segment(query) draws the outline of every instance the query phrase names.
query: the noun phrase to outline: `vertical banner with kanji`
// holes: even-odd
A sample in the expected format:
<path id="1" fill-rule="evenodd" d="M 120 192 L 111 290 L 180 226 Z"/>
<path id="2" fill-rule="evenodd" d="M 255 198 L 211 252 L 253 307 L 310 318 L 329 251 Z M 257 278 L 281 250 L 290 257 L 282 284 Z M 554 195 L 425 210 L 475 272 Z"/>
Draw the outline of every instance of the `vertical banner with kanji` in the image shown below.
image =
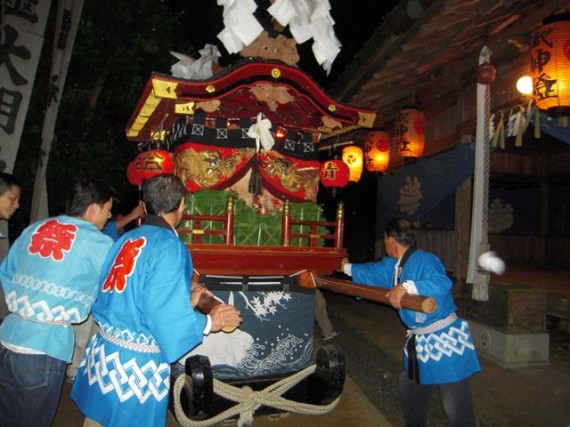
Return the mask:
<path id="1" fill-rule="evenodd" d="M 13 172 L 14 165 L 29 104 L 34 81 L 44 40 L 44 33 L 49 11 L 51 0 L 0 0 L 2 21 L 0 25 L 0 171 Z"/>
<path id="2" fill-rule="evenodd" d="M 47 107 L 42 128 L 41 156 L 35 178 L 30 217 L 31 222 L 49 216 L 46 177 L 47 165 L 54 135 L 55 125 L 68 68 L 84 2 L 84 0 L 59 0 L 53 47 L 52 64 L 50 78 Z"/>
<path id="3" fill-rule="evenodd" d="M 0 0 L 0 171 L 9 173 L 13 172 L 14 166 L 29 105 L 35 77 L 44 40 L 44 33 L 50 7 L 51 0 Z M 0 239 L 0 260 L 8 250 L 8 239 Z M 7 221 L 0 221 L 0 231 L 7 236 L 8 230 Z"/>

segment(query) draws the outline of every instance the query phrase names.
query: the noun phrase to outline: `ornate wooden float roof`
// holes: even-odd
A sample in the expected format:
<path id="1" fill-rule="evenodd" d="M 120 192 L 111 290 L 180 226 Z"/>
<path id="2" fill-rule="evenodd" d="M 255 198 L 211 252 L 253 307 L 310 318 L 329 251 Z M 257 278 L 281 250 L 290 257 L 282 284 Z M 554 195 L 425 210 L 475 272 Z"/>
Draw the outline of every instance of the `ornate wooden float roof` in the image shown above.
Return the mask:
<path id="1" fill-rule="evenodd" d="M 315 135 L 314 142 L 348 132 L 360 128 L 369 128 L 373 126 L 376 118 L 374 111 L 349 107 L 333 100 L 310 78 L 298 68 L 272 61 L 246 61 L 225 69 L 210 79 L 202 80 L 187 80 L 157 73 L 153 73 L 148 81 L 140 99 L 126 126 L 127 140 L 145 142 L 164 138 L 173 124 L 181 117 L 191 115 L 200 110 L 205 112 L 208 117 L 235 119 L 247 118 L 254 119 L 261 113 L 274 124 L 291 130 Z"/>

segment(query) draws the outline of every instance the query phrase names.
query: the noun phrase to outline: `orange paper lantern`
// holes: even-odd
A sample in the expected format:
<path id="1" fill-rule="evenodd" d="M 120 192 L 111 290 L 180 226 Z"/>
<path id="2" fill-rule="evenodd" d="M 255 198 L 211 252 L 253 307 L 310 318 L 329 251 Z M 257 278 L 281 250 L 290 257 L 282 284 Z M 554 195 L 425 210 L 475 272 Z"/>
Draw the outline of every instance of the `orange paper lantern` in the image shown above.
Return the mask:
<path id="1" fill-rule="evenodd" d="M 331 160 L 327 160 L 321 164 L 320 173 L 320 179 L 323 186 L 328 187 L 334 187 L 343 188 L 348 184 L 350 175 L 349 168 L 342 160 L 336 159 Z"/>
<path id="2" fill-rule="evenodd" d="M 349 182 L 358 182 L 361 178 L 363 166 L 363 152 L 361 148 L 357 146 L 352 145 L 344 148 L 342 154 L 342 159 L 344 163 L 348 166 L 349 170 Z"/>
<path id="3" fill-rule="evenodd" d="M 387 132 L 381 131 L 375 131 L 368 134 L 365 144 L 365 163 L 367 171 L 384 173 L 388 168 L 390 157 L 390 136 Z"/>
<path id="4" fill-rule="evenodd" d="M 416 159 L 422 156 L 424 152 L 425 140 L 425 116 L 421 110 L 411 107 L 406 107 L 399 112 L 396 119 L 395 131 L 397 142 L 398 152 L 403 156 L 404 160 Z"/>
<path id="5" fill-rule="evenodd" d="M 531 61 L 531 76 L 533 80 L 534 92 L 534 99 L 539 109 L 546 110 L 547 114 L 554 116 L 570 114 L 570 14 L 565 13 L 551 16 L 543 20 L 543 25 L 531 34 L 531 45 L 530 49 Z"/>
<path id="6" fill-rule="evenodd" d="M 169 174 L 173 173 L 174 169 L 174 163 L 172 154 L 166 150 L 154 149 L 138 154 L 136 157 L 129 165 L 127 171 L 127 176 L 130 183 L 134 185 L 141 185 L 143 181 L 151 178 L 156 175 Z"/>

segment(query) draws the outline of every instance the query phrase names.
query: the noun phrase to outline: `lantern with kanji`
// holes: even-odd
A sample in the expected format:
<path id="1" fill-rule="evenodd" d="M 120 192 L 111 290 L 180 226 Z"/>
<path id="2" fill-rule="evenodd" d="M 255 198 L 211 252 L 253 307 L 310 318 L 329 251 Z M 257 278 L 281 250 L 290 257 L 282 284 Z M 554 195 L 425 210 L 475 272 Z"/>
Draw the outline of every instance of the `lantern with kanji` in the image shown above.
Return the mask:
<path id="1" fill-rule="evenodd" d="M 342 152 L 342 159 L 344 163 L 348 166 L 349 170 L 349 182 L 358 182 L 361 178 L 363 166 L 363 152 L 361 148 L 355 145 L 351 145 L 344 148 Z"/>
<path id="2" fill-rule="evenodd" d="M 390 135 L 384 131 L 374 131 L 368 133 L 365 143 L 365 161 L 366 169 L 371 172 L 377 172 L 384 173 L 388 168 L 390 157 Z"/>
<path id="3" fill-rule="evenodd" d="M 425 117 L 422 111 L 413 107 L 404 107 L 397 115 L 395 126 L 395 133 L 398 151 L 405 161 L 413 161 L 423 155 L 425 142 Z"/>
<path id="4" fill-rule="evenodd" d="M 543 20 L 543 25 L 531 34 L 530 52 L 531 58 L 531 76 L 533 80 L 535 102 L 539 109 L 546 110 L 548 115 L 557 116 L 570 114 L 570 13 L 552 15 Z"/>
<path id="5" fill-rule="evenodd" d="M 321 164 L 320 173 L 320 180 L 324 187 L 343 188 L 348 184 L 350 175 L 349 168 L 342 160 L 338 159 L 326 160 Z"/>
<path id="6" fill-rule="evenodd" d="M 169 174 L 173 173 L 174 169 L 174 163 L 172 154 L 165 150 L 157 149 L 153 149 L 138 154 L 134 160 L 128 165 L 127 172 L 127 176 L 130 183 L 134 185 L 140 186 L 143 181 L 151 178 L 156 175 Z"/>

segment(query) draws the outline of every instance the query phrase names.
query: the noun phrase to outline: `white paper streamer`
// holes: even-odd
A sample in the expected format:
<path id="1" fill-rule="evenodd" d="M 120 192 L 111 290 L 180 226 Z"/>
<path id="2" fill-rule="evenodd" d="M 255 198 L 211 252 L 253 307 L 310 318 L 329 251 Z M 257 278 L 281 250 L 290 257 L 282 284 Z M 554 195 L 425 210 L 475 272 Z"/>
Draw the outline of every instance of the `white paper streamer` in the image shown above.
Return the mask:
<path id="1" fill-rule="evenodd" d="M 258 8 L 254 0 L 217 0 L 217 4 L 223 6 L 223 21 L 225 27 L 217 36 L 230 54 L 237 53 L 242 50 L 244 46 L 251 44 L 262 32 L 263 28 L 252 13 Z"/>
<path id="2" fill-rule="evenodd" d="M 218 49 L 215 45 L 207 44 L 199 51 L 200 57 L 195 59 L 187 55 L 172 51 L 170 53 L 180 61 L 171 67 L 171 72 L 174 77 L 180 78 L 201 80 L 213 77 L 212 64 L 218 62 L 218 59 L 221 55 Z"/>
<path id="3" fill-rule="evenodd" d="M 247 134 L 251 137 L 256 139 L 256 147 L 258 152 L 261 145 L 265 151 L 270 151 L 274 144 L 274 139 L 270 131 L 272 124 L 269 119 L 265 118 L 263 114 L 259 113 L 257 117 L 257 122 L 249 127 Z"/>
<path id="4" fill-rule="evenodd" d="M 274 4 L 268 8 L 268 12 L 282 25 L 288 25 L 291 33 L 299 45 L 313 37 L 314 42 L 312 48 L 313 53 L 318 63 L 329 73 L 333 62 L 340 51 L 341 44 L 335 35 L 333 27 L 334 21 L 330 15 L 330 4 L 328 0 L 276 0 Z"/>
<path id="5" fill-rule="evenodd" d="M 494 138 L 496 130 L 495 119 L 495 114 L 493 113 L 490 117 L 489 121 L 488 138 L 490 141 Z"/>

